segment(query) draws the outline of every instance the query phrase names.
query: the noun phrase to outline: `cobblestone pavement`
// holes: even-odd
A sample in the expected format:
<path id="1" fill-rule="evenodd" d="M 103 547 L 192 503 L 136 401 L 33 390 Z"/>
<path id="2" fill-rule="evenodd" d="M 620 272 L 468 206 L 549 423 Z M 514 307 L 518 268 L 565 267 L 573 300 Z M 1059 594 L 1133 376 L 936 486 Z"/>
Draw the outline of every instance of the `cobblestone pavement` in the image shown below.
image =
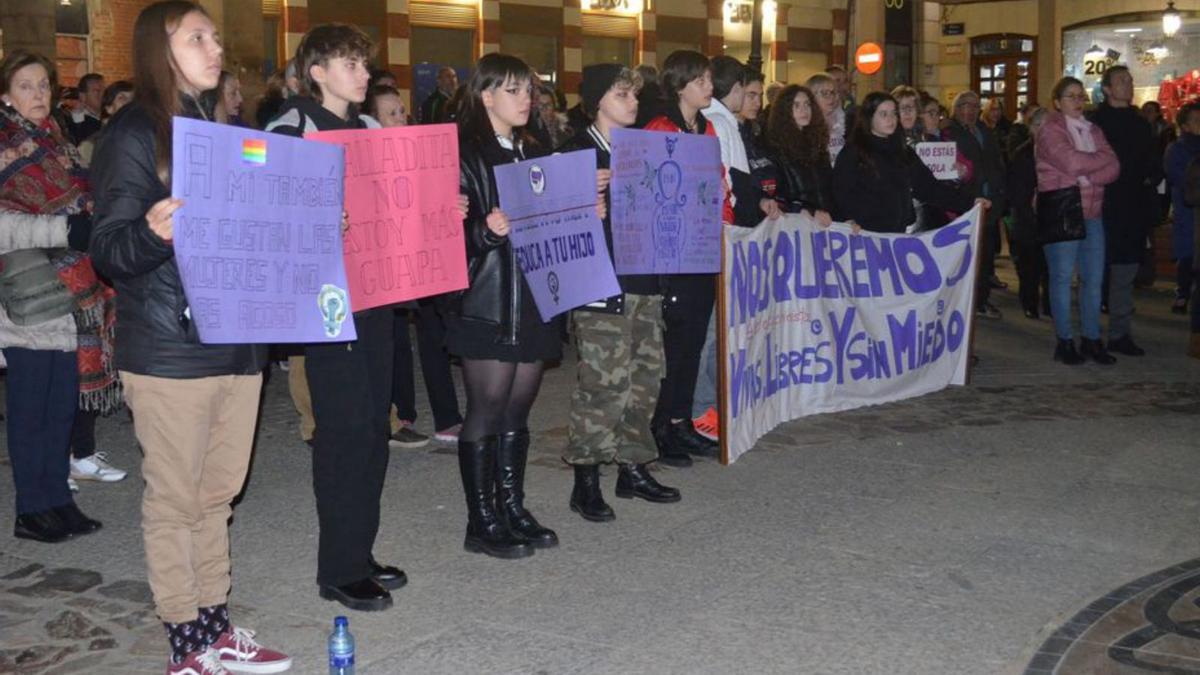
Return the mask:
<path id="1" fill-rule="evenodd" d="M 688 470 L 658 468 L 659 479 L 684 491 L 682 503 L 659 505 L 609 498 L 619 518 L 607 524 L 586 523 L 566 509 L 571 474 L 558 458 L 566 438 L 565 411 L 574 373 L 570 361 L 550 372 L 531 421 L 535 440 L 528 482 L 530 507 L 559 534 L 563 546 L 522 561 L 496 561 L 462 553 L 463 505 L 452 447 L 436 445 L 392 453 L 376 555 L 407 569 L 411 580 L 388 613 L 350 615 L 364 673 L 1076 673 L 1199 672 L 1196 531 L 1200 502 L 1195 486 L 1200 415 L 1200 363 L 1182 357 L 1185 321 L 1168 313 L 1166 295 L 1142 292 L 1137 327 L 1149 357 L 1070 369 L 1049 361 L 1053 340 L 1049 321 L 1026 321 L 1009 293 L 997 293 L 1005 320 L 980 324 L 973 384 L 912 400 L 797 421 L 777 428 L 732 467 L 705 461 Z M 100 422 L 100 444 L 131 477 L 120 484 L 84 483 L 78 503 L 106 525 L 99 534 L 48 547 L 0 535 L 0 673 L 161 673 L 166 644 L 149 600 L 139 530 L 139 457 L 129 421 L 120 415 Z M 314 584 L 316 523 L 306 447 L 299 441 L 284 379 L 277 371 L 264 398 L 255 461 L 233 523 L 233 619 L 296 657 L 295 673 L 323 673 L 324 636 L 338 607 L 317 598 Z M 12 523 L 12 499 L 0 499 L 0 523 Z M 0 495 L 12 494 L 11 472 L 0 468 Z M 614 471 L 605 471 L 605 490 L 611 496 Z"/>

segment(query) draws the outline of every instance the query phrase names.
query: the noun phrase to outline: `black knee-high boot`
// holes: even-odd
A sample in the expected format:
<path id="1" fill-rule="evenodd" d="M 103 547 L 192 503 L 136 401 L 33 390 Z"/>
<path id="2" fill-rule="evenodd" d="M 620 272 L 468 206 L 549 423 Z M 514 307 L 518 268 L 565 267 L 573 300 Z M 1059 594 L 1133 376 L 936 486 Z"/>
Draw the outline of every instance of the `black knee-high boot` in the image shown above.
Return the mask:
<path id="1" fill-rule="evenodd" d="M 499 517 L 511 531 L 524 537 L 536 548 L 550 548 L 558 545 L 558 539 L 555 532 L 542 526 L 523 505 L 525 471 L 530 441 L 528 428 L 500 433 L 497 454 L 497 509 Z"/>
<path id="2" fill-rule="evenodd" d="M 498 517 L 496 507 L 495 457 L 499 441 L 496 436 L 488 436 L 475 442 L 459 440 L 458 455 L 461 475 L 468 511 L 468 523 L 464 544 L 465 550 L 502 558 L 518 558 L 532 555 L 534 550 L 525 538 L 514 534 Z"/>

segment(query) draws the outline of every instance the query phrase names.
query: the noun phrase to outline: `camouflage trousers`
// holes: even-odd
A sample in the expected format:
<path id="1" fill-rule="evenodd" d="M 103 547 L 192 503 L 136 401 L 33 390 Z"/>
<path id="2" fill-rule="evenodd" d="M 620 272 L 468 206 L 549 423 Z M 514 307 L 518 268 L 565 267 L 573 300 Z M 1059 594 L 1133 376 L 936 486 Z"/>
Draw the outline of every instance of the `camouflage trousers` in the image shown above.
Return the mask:
<path id="1" fill-rule="evenodd" d="M 649 428 L 664 367 L 662 332 L 662 300 L 660 295 L 634 295 L 625 295 L 624 314 L 612 314 L 584 311 L 573 312 L 578 352 L 577 378 L 578 384 L 571 401 L 568 443 L 563 459 L 570 464 L 591 465 L 614 462 L 641 464 L 656 460 L 658 452 Z"/>

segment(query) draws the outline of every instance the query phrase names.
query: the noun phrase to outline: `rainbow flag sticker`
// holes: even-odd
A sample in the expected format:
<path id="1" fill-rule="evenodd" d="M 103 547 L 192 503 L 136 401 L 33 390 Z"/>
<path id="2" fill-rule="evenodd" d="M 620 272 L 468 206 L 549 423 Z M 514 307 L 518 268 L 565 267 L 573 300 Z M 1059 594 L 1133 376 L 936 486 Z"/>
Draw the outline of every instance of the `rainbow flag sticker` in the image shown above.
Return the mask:
<path id="1" fill-rule="evenodd" d="M 265 165 L 267 160 L 267 141 L 264 139 L 244 139 L 242 145 L 242 157 L 244 162 L 256 165 Z"/>

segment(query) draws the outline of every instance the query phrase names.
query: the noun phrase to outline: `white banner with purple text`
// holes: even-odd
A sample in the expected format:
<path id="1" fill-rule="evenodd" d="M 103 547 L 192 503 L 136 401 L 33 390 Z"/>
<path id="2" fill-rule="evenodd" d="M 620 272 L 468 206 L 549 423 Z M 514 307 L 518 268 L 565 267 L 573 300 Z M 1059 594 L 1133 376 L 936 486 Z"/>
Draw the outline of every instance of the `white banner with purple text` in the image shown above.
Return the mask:
<path id="1" fill-rule="evenodd" d="M 813 414 L 839 411 L 914 397 L 966 382 L 981 211 L 978 206 L 945 227 L 918 235 L 854 232 L 844 223 L 822 228 L 806 215 L 788 215 L 752 228 L 726 227 L 723 272 L 724 390 L 722 431 L 730 464 L 780 423 Z"/>

